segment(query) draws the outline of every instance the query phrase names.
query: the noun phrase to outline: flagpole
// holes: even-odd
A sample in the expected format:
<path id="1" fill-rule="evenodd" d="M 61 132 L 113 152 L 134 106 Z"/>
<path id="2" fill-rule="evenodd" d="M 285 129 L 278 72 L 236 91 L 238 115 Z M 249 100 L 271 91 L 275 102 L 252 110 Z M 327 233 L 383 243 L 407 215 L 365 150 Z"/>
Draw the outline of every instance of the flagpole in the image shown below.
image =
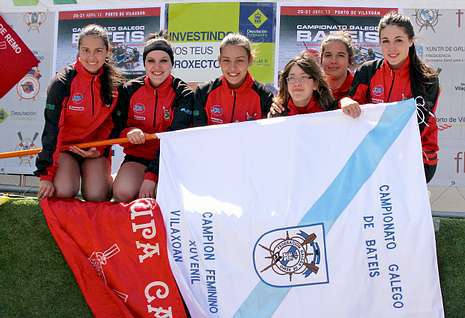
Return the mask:
<path id="1" fill-rule="evenodd" d="M 94 147 L 105 146 L 116 144 L 120 144 L 129 143 L 128 138 L 116 138 L 110 139 L 103 140 L 84 143 L 75 144 L 62 147 L 66 150 L 71 146 L 75 146 L 82 149 Z M 41 152 L 42 148 L 33 148 L 31 149 L 23 150 L 7 152 L 0 152 L 0 159 L 12 158 L 16 157 L 29 156 L 35 155 Z M 154 134 L 145 134 L 145 140 L 153 140 L 159 138 Z"/>

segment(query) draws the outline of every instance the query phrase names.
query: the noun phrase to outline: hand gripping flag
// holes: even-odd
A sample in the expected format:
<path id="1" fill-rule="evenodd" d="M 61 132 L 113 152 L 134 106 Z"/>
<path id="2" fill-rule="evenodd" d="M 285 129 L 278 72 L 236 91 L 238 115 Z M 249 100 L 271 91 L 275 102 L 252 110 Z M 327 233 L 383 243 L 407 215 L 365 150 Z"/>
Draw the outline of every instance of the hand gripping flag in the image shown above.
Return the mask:
<path id="1" fill-rule="evenodd" d="M 47 200 L 41 200 L 41 206 L 51 232 L 73 273 L 89 306 L 96 317 L 186 317 L 184 306 L 169 266 L 166 243 L 166 234 L 159 207 L 153 199 L 139 199 L 129 204 L 84 202 L 77 200 Z"/>
<path id="2" fill-rule="evenodd" d="M 390 104 L 366 105 L 360 118 L 354 120 L 338 111 L 202 128 L 159 134 L 161 142 L 161 158 L 157 200 L 163 212 L 167 231 L 172 269 L 189 310 L 194 317 L 364 317 L 368 318 L 419 317 L 444 318 L 437 266 L 434 232 L 421 155 L 421 147 L 414 100 Z"/>
<path id="3" fill-rule="evenodd" d="M 0 98 L 4 96 L 32 67 L 37 66 L 39 62 L 35 56 L 21 39 L 0 15 L 0 74 L 3 74 L 0 78 Z"/>

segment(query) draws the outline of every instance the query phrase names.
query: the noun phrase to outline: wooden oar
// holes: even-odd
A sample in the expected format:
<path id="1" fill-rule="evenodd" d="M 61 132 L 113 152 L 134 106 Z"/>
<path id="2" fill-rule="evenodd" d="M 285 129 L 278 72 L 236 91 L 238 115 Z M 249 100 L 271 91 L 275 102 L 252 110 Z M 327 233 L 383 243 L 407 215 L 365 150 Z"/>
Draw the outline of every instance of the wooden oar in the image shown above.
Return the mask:
<path id="1" fill-rule="evenodd" d="M 71 146 L 75 146 L 84 149 L 94 147 L 104 146 L 116 144 L 123 144 L 129 142 L 127 138 L 113 138 L 115 139 L 110 139 L 91 142 L 75 144 L 71 145 L 64 146 L 63 149 L 66 150 Z M 31 148 L 31 149 L 0 153 L 0 159 L 4 159 L 8 158 L 19 157 L 38 154 L 43 148 Z M 156 134 L 145 134 L 145 140 L 152 140 L 157 139 Z"/>

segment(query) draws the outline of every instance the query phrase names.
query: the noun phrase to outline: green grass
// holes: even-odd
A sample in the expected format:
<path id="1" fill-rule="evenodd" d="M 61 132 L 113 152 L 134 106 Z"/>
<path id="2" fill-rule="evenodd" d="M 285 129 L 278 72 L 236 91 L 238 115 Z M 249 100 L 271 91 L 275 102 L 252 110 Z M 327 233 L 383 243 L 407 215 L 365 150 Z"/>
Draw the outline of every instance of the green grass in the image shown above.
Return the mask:
<path id="1" fill-rule="evenodd" d="M 66 264 L 51 235 L 36 200 L 32 199 L 14 199 L 0 207 L 0 317 L 93 317 L 87 306 L 70 270 Z M 465 318 L 465 219 L 440 218 L 440 229 L 436 236 L 437 240 L 438 260 L 445 313 L 447 318 Z"/>
<path id="2" fill-rule="evenodd" d="M 437 244 L 438 263 L 440 275 L 441 284 L 445 313 L 446 318 L 461 318 L 465 317 L 465 219 L 441 218 L 439 231 L 436 236 Z"/>
<path id="3" fill-rule="evenodd" d="M 0 317 L 93 317 L 90 312 L 69 268 L 66 264 L 48 229 L 44 218 L 36 200 L 30 199 L 16 199 L 0 206 Z"/>

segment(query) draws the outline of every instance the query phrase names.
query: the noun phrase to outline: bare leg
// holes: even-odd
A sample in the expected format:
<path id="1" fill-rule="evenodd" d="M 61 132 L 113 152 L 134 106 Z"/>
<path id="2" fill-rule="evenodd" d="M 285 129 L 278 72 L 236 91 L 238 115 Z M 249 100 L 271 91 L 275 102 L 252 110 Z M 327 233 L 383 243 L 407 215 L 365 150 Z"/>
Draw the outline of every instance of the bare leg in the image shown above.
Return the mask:
<path id="1" fill-rule="evenodd" d="M 140 187 L 143 181 L 146 167 L 142 164 L 137 162 L 125 162 L 120 168 L 114 182 L 113 187 L 113 196 L 116 202 L 129 202 L 137 198 L 139 193 Z"/>
<path id="2" fill-rule="evenodd" d="M 104 157 L 99 157 L 97 158 L 91 158 L 85 159 L 81 167 L 82 179 L 82 192 L 83 198 L 87 201 L 92 201 L 99 202 L 108 200 L 110 196 L 110 191 L 112 182 L 110 165 L 111 161 Z"/>
<path id="3" fill-rule="evenodd" d="M 81 177 L 79 164 L 77 160 L 71 155 L 67 153 L 61 153 L 59 157 L 59 163 L 58 168 L 53 181 L 55 189 L 55 197 L 60 198 L 72 198 L 76 196 L 79 191 L 80 181 L 80 177 Z"/>

